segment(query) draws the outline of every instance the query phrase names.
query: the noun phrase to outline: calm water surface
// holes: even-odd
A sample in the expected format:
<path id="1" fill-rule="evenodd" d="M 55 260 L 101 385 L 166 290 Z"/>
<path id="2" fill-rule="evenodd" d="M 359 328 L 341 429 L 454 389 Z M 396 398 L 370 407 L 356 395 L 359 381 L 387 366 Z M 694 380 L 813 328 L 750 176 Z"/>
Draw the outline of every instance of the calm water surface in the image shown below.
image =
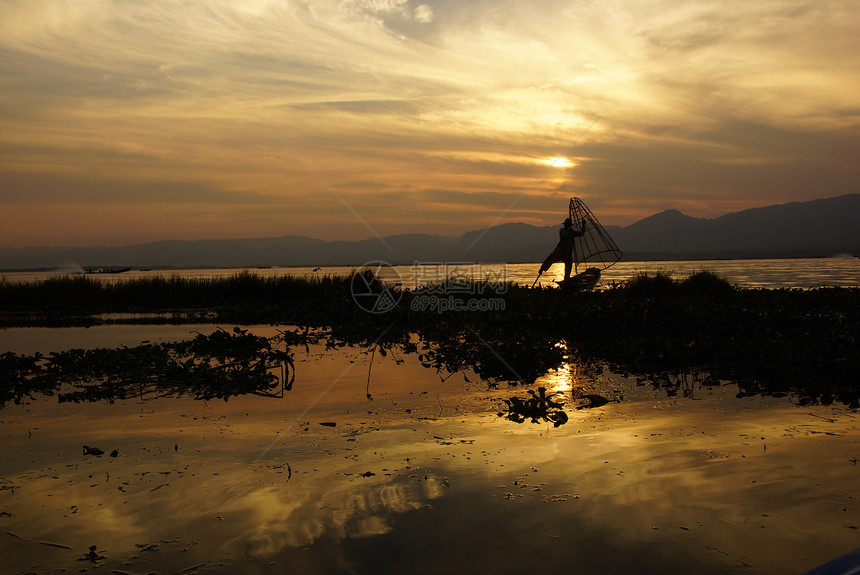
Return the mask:
<path id="1" fill-rule="evenodd" d="M 0 468 L 0 545 L 4 573 L 47 573 L 93 570 L 104 573 L 438 573 L 442 572 L 705 573 L 798 573 L 860 546 L 860 435 L 857 412 L 841 407 L 798 407 L 789 398 L 737 397 L 735 386 L 702 387 L 690 379 L 676 398 L 608 372 L 589 377 L 573 362 L 547 374 L 537 383 L 563 395 L 570 420 L 564 426 L 513 422 L 498 416 L 504 398 L 526 393 L 516 387 L 490 391 L 473 372 L 442 378 L 408 353 L 370 354 L 359 348 L 326 349 L 314 346 L 296 349 L 296 385 L 281 398 L 244 397 L 206 402 L 183 398 L 142 398 L 112 403 L 69 404 L 42 397 L 0 409 L 0 433 L 5 451 Z M 110 326 L 87 328 L 0 330 L 0 350 L 22 353 L 179 339 L 215 326 Z M 599 408 L 577 410 L 575 396 L 583 392 L 601 394 L 613 401 Z M 82 445 L 118 450 L 118 457 L 83 455 Z M 104 558 L 97 563 L 80 559 L 93 544 Z M 274 327 L 256 327 L 255 333 L 274 335 Z"/>
<path id="2" fill-rule="evenodd" d="M 825 286 L 860 287 L 860 259 L 847 256 L 827 258 L 744 260 L 703 260 L 620 262 L 603 272 L 602 286 L 627 280 L 639 273 L 668 272 L 679 279 L 703 270 L 713 271 L 730 282 L 744 287 L 785 288 L 811 288 Z M 533 285 L 540 263 L 520 264 L 476 264 L 436 263 L 438 264 L 406 265 L 380 269 L 380 276 L 392 282 L 400 282 L 409 287 L 434 281 L 439 281 L 453 275 L 515 282 L 526 285 Z M 264 276 L 292 275 L 297 277 L 332 276 L 344 276 L 352 273 L 361 266 L 337 267 L 245 268 L 130 271 L 118 274 L 93 274 L 89 276 L 105 281 L 122 281 L 134 278 L 177 275 L 181 277 L 202 278 L 225 277 L 245 270 Z M 10 272 L 2 274 L 8 281 L 33 281 L 77 271 L 69 269 L 55 272 Z M 563 264 L 557 264 L 541 277 L 539 285 L 554 285 L 554 281 L 563 278 Z"/>

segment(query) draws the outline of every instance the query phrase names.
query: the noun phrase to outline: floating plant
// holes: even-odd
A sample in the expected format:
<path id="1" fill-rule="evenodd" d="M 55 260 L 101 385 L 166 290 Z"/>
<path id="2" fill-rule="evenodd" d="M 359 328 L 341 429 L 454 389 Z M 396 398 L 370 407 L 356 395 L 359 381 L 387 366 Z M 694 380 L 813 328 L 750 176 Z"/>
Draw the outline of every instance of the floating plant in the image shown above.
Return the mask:
<path id="1" fill-rule="evenodd" d="M 57 393 L 59 402 L 74 402 L 124 399 L 134 397 L 145 399 L 168 396 L 191 395 L 196 399 L 227 399 L 232 396 L 246 394 L 279 397 L 291 389 L 295 376 L 293 357 L 288 349 L 278 347 L 279 336 L 268 338 L 255 335 L 237 327 L 231 333 L 220 329 L 208 335 L 198 333 L 192 340 L 117 348 L 75 349 L 43 355 L 23 356 L 7 353 L 0 356 L 0 405 L 12 400 L 17 403 L 36 392 L 47 394 Z"/>
<path id="2" fill-rule="evenodd" d="M 559 393 L 546 394 L 546 388 L 540 386 L 537 391 L 528 390 L 529 398 L 523 398 L 512 396 L 504 400 L 507 410 L 497 415 L 518 423 L 522 423 L 529 418 L 533 424 L 542 421 L 552 422 L 555 428 L 568 422 L 568 417 L 563 408 L 563 403 L 553 400 Z"/>

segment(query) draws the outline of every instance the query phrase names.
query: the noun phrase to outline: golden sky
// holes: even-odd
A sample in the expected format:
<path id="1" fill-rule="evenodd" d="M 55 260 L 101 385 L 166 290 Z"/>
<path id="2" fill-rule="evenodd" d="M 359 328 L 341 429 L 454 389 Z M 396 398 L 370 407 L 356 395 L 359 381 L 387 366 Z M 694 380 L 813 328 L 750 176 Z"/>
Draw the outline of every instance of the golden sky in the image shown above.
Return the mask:
<path id="1" fill-rule="evenodd" d="M 411 232 L 452 235 L 498 223 L 559 224 L 570 196 L 581 196 L 604 224 L 625 225 L 669 207 L 708 219 L 742 209 L 858 192 L 860 173 L 860 3 L 853 0 L 747 0 L 741 3 L 706 0 L 468 0 L 146 0 L 0 0 L 0 246 L 126 244 L 158 240 L 306 235 L 327 239 L 352 239 Z"/>

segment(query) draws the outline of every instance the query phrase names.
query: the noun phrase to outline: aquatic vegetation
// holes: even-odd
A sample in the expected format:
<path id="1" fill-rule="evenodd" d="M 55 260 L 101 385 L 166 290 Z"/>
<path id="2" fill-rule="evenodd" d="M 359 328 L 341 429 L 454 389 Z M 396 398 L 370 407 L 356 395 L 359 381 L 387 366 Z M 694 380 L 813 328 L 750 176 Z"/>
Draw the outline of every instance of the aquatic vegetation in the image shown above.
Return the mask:
<path id="1" fill-rule="evenodd" d="M 21 399 L 37 392 L 50 393 L 57 386 L 54 382 L 44 377 L 40 377 L 43 373 L 42 354 L 28 355 L 19 355 L 11 352 L 7 352 L 0 355 L 0 407 L 13 400 L 19 404 Z"/>
<path id="2" fill-rule="evenodd" d="M 38 317 L 59 314 L 78 314 L 183 311 L 208 310 L 220 314 L 251 313 L 256 309 L 287 304 L 295 311 L 300 311 L 308 303 L 318 304 L 321 298 L 343 299 L 343 303 L 353 305 L 349 294 L 350 278 L 325 276 L 309 278 L 296 278 L 291 276 L 265 277 L 244 271 L 224 278 L 185 278 L 177 276 L 142 278 L 116 282 L 106 282 L 87 276 L 58 276 L 41 281 L 18 283 L 0 282 L 0 312 L 7 315 L 7 321 L 17 313 Z"/>
<path id="3" fill-rule="evenodd" d="M 860 368 L 860 352 L 855 344 L 860 328 L 860 290 L 822 288 L 815 290 L 734 290 L 725 294 L 716 293 L 700 294 L 682 293 L 672 296 L 629 298 L 620 290 L 608 292 L 599 304 L 604 321 L 593 325 L 586 337 L 568 329 L 565 338 L 579 356 L 607 361 L 614 371 L 659 379 L 666 373 L 707 373 L 714 379 L 739 383 L 759 393 L 789 393 L 809 402 L 834 400 L 856 407 L 860 391 L 856 374 Z"/>
<path id="4" fill-rule="evenodd" d="M 734 289 L 730 282 L 729 282 L 714 272 L 706 270 L 702 270 L 691 275 L 680 283 L 681 288 L 691 293 L 699 295 L 726 295 L 731 293 Z"/>
<path id="5" fill-rule="evenodd" d="M 292 353 L 278 345 L 277 338 L 265 338 L 236 327 L 232 332 L 218 330 L 208 335 L 197 334 L 192 340 L 117 348 L 76 349 L 51 353 L 47 357 L 37 354 L 30 356 L 7 353 L 0 356 L 0 406 L 10 401 L 18 403 L 35 393 L 56 394 L 59 402 L 106 401 L 136 397 L 147 399 L 190 394 L 196 399 L 227 399 L 232 396 L 246 394 L 280 397 L 291 389 L 295 376 Z"/>
<path id="6" fill-rule="evenodd" d="M 552 422 L 555 428 L 565 424 L 569 418 L 563 410 L 563 403 L 554 400 L 553 398 L 561 394 L 555 393 L 546 395 L 546 388 L 540 386 L 537 391 L 528 390 L 529 397 L 525 399 L 516 396 L 512 396 L 507 399 L 503 400 L 507 407 L 506 411 L 497 414 L 517 423 L 522 423 L 529 418 L 533 424 L 542 421 Z"/>
<path id="7" fill-rule="evenodd" d="M 638 273 L 628 281 L 615 288 L 620 289 L 630 295 L 638 297 L 660 297 L 684 295 L 726 295 L 732 292 L 735 288 L 727 281 L 714 272 L 707 270 L 701 270 L 683 279 L 674 278 L 672 272 L 661 270 L 652 275 L 645 273 Z"/>
<path id="8" fill-rule="evenodd" d="M 665 272 L 650 277 L 644 274 L 627 283 L 599 291 L 576 292 L 511 284 L 467 283 L 468 293 L 453 293 L 456 298 L 497 298 L 505 303 L 502 311 L 448 311 L 413 309 L 412 303 L 434 291 L 464 287 L 459 284 L 430 285 L 416 291 L 398 288 L 399 303 L 386 313 L 367 313 L 352 300 L 350 278 L 262 278 L 249 273 L 216 280 L 146 279 L 108 285 L 88 278 L 63 278 L 32 285 L 0 284 L 0 325 L 87 325 L 119 321 L 94 315 L 109 312 L 170 312 L 171 317 L 140 320 L 192 323 L 206 321 L 228 322 L 234 325 L 277 324 L 323 329 L 312 336 L 330 348 L 352 345 L 419 353 L 422 364 L 446 377 L 459 372 L 473 371 L 491 386 L 501 384 L 532 385 L 537 378 L 562 364 L 569 353 L 576 362 L 602 363 L 615 372 L 637 376 L 661 389 L 681 391 L 680 374 L 707 377 L 709 381 L 737 382 L 742 393 L 790 394 L 802 402 L 838 402 L 857 407 L 860 389 L 856 375 L 860 370 L 860 289 L 767 290 L 738 288 L 706 270 L 680 280 Z M 27 373 L 35 359 L 15 356 L 0 362 L 6 390 L 20 384 L 15 373 Z M 299 345 L 311 335 L 307 331 L 290 335 L 289 345 Z M 565 341 L 566 351 L 556 346 Z M 36 380 L 23 385 L 42 385 Z"/>
<path id="9" fill-rule="evenodd" d="M 78 561 L 89 561 L 93 563 L 98 564 L 105 559 L 105 556 L 100 554 L 97 550 L 98 548 L 95 544 L 89 547 L 88 552 L 82 556 L 78 558 Z"/>
<path id="10" fill-rule="evenodd" d="M 672 276 L 672 272 L 661 270 L 652 275 L 645 273 L 637 273 L 628 281 L 623 284 L 621 288 L 629 294 L 637 297 L 660 296 L 665 294 L 669 291 L 674 291 L 678 284 Z"/>

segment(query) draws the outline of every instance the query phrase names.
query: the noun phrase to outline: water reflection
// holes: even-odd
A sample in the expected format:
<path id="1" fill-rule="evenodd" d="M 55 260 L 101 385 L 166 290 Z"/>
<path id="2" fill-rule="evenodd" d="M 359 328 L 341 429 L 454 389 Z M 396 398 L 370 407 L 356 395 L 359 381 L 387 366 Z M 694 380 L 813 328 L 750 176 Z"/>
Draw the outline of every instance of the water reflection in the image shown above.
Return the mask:
<path id="1" fill-rule="evenodd" d="M 376 365 L 380 393 L 371 416 L 363 409 L 361 377 L 351 378 L 315 419 L 337 419 L 337 428 L 308 425 L 308 431 L 288 437 L 262 462 L 253 458 L 283 421 L 281 413 L 265 413 L 263 399 L 208 406 L 178 398 L 138 418 L 139 404 L 92 405 L 100 409 L 78 416 L 67 405 L 31 406 L 42 412 L 4 418 L 3 439 L 19 469 L 4 469 L 2 529 L 17 534 L 0 539 L 0 549 L 19 569 L 80 568 L 76 558 L 97 544 L 105 570 L 179 572 L 196 565 L 217 571 L 244 570 L 311 572 L 348 568 L 358 572 L 381 572 L 460 570 L 477 560 L 488 571 L 510 572 L 511 555 L 549 570 L 560 569 L 576 556 L 579 573 L 633 570 L 640 572 L 793 572 L 851 548 L 860 516 L 855 501 L 856 469 L 850 462 L 858 435 L 856 415 L 829 410 L 810 414 L 789 405 L 710 392 L 695 401 L 639 397 L 595 411 L 573 411 L 567 426 L 547 429 L 514 425 L 484 411 L 486 391 L 461 392 L 472 405 L 433 420 L 409 417 L 403 394 L 380 409 L 379 402 L 402 383 L 393 361 Z M 78 444 L 103 431 L 83 424 L 93 415 L 130 426 L 106 426 L 122 457 L 81 458 Z M 27 460 L 44 451 L 42 463 Z M 69 547 L 46 547 L 39 540 Z M 28 440 L 25 429 L 39 430 Z"/>
<path id="2" fill-rule="evenodd" d="M 574 361 L 571 357 L 566 355 L 560 365 L 535 380 L 535 385 L 547 387 L 548 392 L 556 394 L 567 402 L 572 402 L 581 406 L 589 404 L 586 396 L 592 395 L 588 392 L 599 389 L 603 392 L 614 393 L 611 389 L 602 389 L 601 376 L 604 372 L 604 366 L 597 362 Z M 564 347 L 563 344 L 557 344 L 557 347 Z"/>
<path id="3" fill-rule="evenodd" d="M 442 496 L 436 478 L 428 478 L 420 482 L 399 478 L 384 484 L 367 484 L 357 485 L 352 481 L 332 486 L 324 492 L 312 491 L 301 494 L 275 486 L 255 490 L 226 508 L 226 512 L 240 514 L 247 525 L 241 536 L 247 553 L 255 557 L 275 554 L 284 549 L 306 547 L 322 540 L 335 542 L 381 535 L 393 531 L 394 516 L 426 507 L 430 501 Z"/>
<path id="4" fill-rule="evenodd" d="M 488 362 L 498 359 L 476 338 L 463 349 L 438 345 L 434 357 L 393 344 L 385 354 L 323 341 L 291 346 L 297 382 L 283 401 L 243 394 L 227 402 L 197 401 L 185 396 L 146 401 L 131 397 L 112 403 L 59 403 L 47 396 L 0 410 L 0 438 L 6 450 L 0 468 L 0 550 L 14 571 L 74 570 L 96 566 L 77 561 L 94 544 L 102 556 L 98 569 L 128 572 L 289 572 L 430 573 L 444 570 L 514 572 L 534 563 L 549 571 L 569 569 L 574 556 L 578 573 L 661 573 L 798 572 L 854 548 L 860 520 L 856 476 L 858 420 L 854 411 L 822 406 L 798 407 L 785 398 L 737 396 L 737 387 L 686 376 L 658 386 L 574 360 L 562 345 L 526 366 L 525 354 L 514 367 L 531 373 L 548 364 L 533 385 L 489 385 L 477 373 L 503 374 Z M 510 397 L 540 397 L 539 387 L 562 402 L 568 422 L 556 427 L 550 420 L 518 425 L 496 415 Z M 593 409 L 575 409 L 597 395 L 613 400 Z M 81 445 L 102 446 L 103 456 L 82 455 Z M 449 373 L 445 366 L 464 366 Z"/>

